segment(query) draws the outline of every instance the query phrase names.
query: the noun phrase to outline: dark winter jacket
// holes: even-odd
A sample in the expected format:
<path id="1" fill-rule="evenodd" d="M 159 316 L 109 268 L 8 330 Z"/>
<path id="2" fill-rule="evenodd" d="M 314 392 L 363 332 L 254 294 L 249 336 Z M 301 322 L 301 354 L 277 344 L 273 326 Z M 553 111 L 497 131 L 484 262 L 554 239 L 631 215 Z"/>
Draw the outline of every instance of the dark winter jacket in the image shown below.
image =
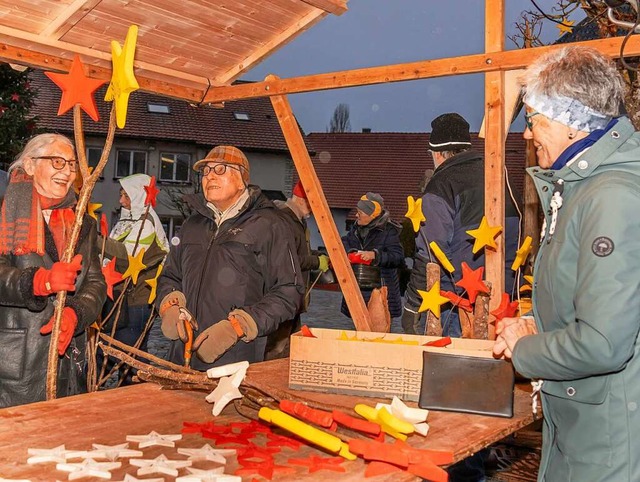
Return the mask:
<path id="1" fill-rule="evenodd" d="M 51 268 L 54 262 L 59 261 L 57 251 L 50 231 L 45 228 L 45 244 L 46 252 L 44 256 L 33 253 L 19 256 L 13 255 L 0 255 L 0 407 L 4 407 L 35 402 L 45 400 L 46 378 L 51 335 L 42 336 L 38 330 L 50 320 L 54 310 L 55 294 L 47 297 L 34 296 L 33 291 L 33 276 L 40 267 Z M 85 363 L 85 329 L 97 319 L 106 296 L 106 284 L 100 267 L 95 220 L 85 215 L 76 251 L 82 255 L 82 268 L 76 280 L 76 292 L 67 294 L 67 305 L 73 308 L 78 318 L 78 323 L 74 337 L 64 356 L 58 360 L 57 397 L 86 392 Z"/>
<path id="2" fill-rule="evenodd" d="M 206 205 L 202 194 L 193 196 L 188 200 L 196 212 L 185 221 L 181 228 L 177 245 L 172 244 L 164 269 L 159 279 L 157 300 L 162 300 L 171 290 L 178 290 L 185 294 L 188 308 L 197 320 L 199 328 L 195 336 L 219 321 L 226 319 L 233 309 L 242 309 L 252 316 L 258 327 L 258 337 L 250 343 L 238 342 L 213 364 L 205 364 L 195 356 L 191 363 L 193 368 L 201 370 L 243 360 L 254 362 L 263 360 L 266 336 L 275 330 L 281 322 L 292 319 L 300 307 L 304 293 L 299 265 L 289 228 L 271 201 L 266 198 L 257 186 L 249 186 L 249 198 L 239 215 L 216 226 L 212 212 Z M 169 360 L 182 365 L 184 345 L 179 339 L 171 344 Z"/>
<path id="3" fill-rule="evenodd" d="M 402 311 L 402 303 L 399 284 L 398 269 L 404 265 L 404 255 L 399 236 L 401 227 L 390 220 L 388 212 L 384 211 L 381 215 L 366 226 L 359 226 L 356 222 L 349 231 L 342 239 L 346 252 L 361 251 L 375 251 L 376 256 L 372 264 L 380 267 L 382 282 L 388 288 L 388 300 L 389 310 L 392 317 L 400 316 Z M 372 290 L 362 290 L 364 299 L 367 303 L 371 295 Z M 341 311 L 349 317 L 346 304 L 343 299 Z"/>
<path id="4" fill-rule="evenodd" d="M 468 150 L 449 158 L 436 169 L 426 188 L 422 201 L 422 207 L 426 220 L 418 233 L 416 240 L 417 251 L 407 292 L 407 307 L 416 311 L 422 302 L 417 290 L 426 290 L 426 263 L 430 261 L 437 262 L 436 258 L 430 253 L 429 243 L 435 241 L 454 266 L 453 281 L 458 281 L 461 276 L 461 263 L 466 262 L 473 270 L 484 265 L 484 249 L 474 255 L 472 249 L 474 240 L 466 231 L 478 228 L 484 214 L 484 162 L 480 154 L 472 150 Z M 519 217 L 509 195 L 506 196 L 504 236 L 505 242 L 505 289 L 510 295 L 514 282 L 514 273 L 510 268 L 518 246 L 518 235 Z M 441 290 L 454 291 L 453 282 L 448 272 L 442 268 Z"/>

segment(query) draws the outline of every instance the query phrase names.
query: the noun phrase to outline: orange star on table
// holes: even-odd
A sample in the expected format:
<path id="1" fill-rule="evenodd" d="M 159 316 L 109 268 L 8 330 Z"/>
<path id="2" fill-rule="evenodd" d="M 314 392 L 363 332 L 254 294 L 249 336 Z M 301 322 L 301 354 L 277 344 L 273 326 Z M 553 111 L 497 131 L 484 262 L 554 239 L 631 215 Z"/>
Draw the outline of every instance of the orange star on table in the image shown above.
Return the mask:
<path id="1" fill-rule="evenodd" d="M 149 185 L 143 187 L 146 192 L 146 196 L 144 204 L 145 206 L 150 204 L 152 207 L 156 207 L 156 198 L 160 191 L 157 189 L 155 176 L 151 176 L 150 180 Z"/>
<path id="2" fill-rule="evenodd" d="M 104 277 L 107 284 L 107 294 L 112 301 L 113 299 L 113 289 L 114 285 L 118 284 L 123 280 L 123 276 L 115 270 L 116 258 L 114 258 L 109 261 L 109 263 L 102 268 L 102 272 Z"/>
<path id="3" fill-rule="evenodd" d="M 99 119 L 96 103 L 93 95 L 96 90 L 106 82 L 104 81 L 87 77 L 84 73 L 83 65 L 80 59 L 79 55 L 75 55 L 70 70 L 68 74 L 49 72 L 44 72 L 62 91 L 62 95 L 59 108 L 57 115 L 62 115 L 78 104 L 89 116 L 93 120 L 97 122 Z"/>
<path id="4" fill-rule="evenodd" d="M 508 293 L 503 293 L 500 305 L 494 310 L 490 312 L 497 320 L 501 320 L 506 317 L 513 317 L 516 315 L 518 308 L 518 300 L 511 302 L 510 297 Z"/>
<path id="5" fill-rule="evenodd" d="M 481 248 L 486 246 L 495 250 L 497 246 L 494 239 L 502 230 L 502 226 L 491 226 L 489 225 L 485 216 L 484 215 L 477 229 L 465 231 L 475 239 L 472 251 L 475 255 Z"/>
<path id="6" fill-rule="evenodd" d="M 128 255 L 129 264 L 126 271 L 122 275 L 123 279 L 125 279 L 130 276 L 131 276 L 134 285 L 137 284 L 138 277 L 139 273 L 147 267 L 142 261 L 143 257 L 145 253 L 145 249 L 142 247 L 136 256 Z"/>
<path id="7" fill-rule="evenodd" d="M 455 285 L 461 287 L 467 291 L 470 303 L 474 303 L 479 292 L 488 293 L 491 291 L 482 280 L 483 277 L 484 267 L 473 270 L 468 266 L 466 262 L 462 262 L 462 277 Z"/>

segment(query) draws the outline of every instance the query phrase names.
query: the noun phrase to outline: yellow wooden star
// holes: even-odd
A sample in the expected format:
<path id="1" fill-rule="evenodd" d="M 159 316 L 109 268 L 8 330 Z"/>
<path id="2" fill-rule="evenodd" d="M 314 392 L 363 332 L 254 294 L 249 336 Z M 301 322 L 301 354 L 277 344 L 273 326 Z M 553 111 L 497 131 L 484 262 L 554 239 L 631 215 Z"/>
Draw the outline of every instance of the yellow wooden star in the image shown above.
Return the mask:
<path id="1" fill-rule="evenodd" d="M 411 220 L 413 227 L 415 233 L 419 231 L 421 222 L 426 221 L 425 217 L 422 210 L 422 199 L 420 198 L 416 200 L 412 196 L 408 196 L 407 199 L 408 205 L 408 209 L 405 217 Z"/>
<path id="2" fill-rule="evenodd" d="M 516 272 L 525 262 L 532 248 L 532 239 L 530 236 L 526 236 L 521 246 L 516 252 L 516 256 L 512 264 L 511 269 Z"/>
<path id="3" fill-rule="evenodd" d="M 129 95 L 134 91 L 138 89 L 139 85 L 135 77 L 133 67 L 138 29 L 137 25 L 130 25 L 123 47 L 115 40 L 111 40 L 112 60 L 112 77 L 105 96 L 105 101 L 115 101 L 117 126 L 121 129 L 125 128 Z"/>
<path id="4" fill-rule="evenodd" d="M 477 229 L 466 231 L 466 232 L 475 239 L 472 252 L 477 253 L 481 248 L 486 246 L 492 249 L 496 249 L 497 247 L 494 239 L 502 230 L 502 226 L 489 226 L 485 216 L 484 215 Z"/>
<path id="5" fill-rule="evenodd" d="M 150 295 L 148 300 L 148 304 L 152 304 L 155 299 L 157 295 L 157 285 L 159 276 L 162 270 L 163 265 L 161 264 L 160 264 L 154 277 L 154 278 L 146 280 L 145 282 L 151 287 L 151 290 Z"/>
<path id="6" fill-rule="evenodd" d="M 569 21 L 566 17 L 562 17 L 561 23 L 557 23 L 556 25 L 559 31 L 559 36 L 561 36 L 566 33 L 572 33 L 574 21 Z"/>
<path id="7" fill-rule="evenodd" d="M 533 285 L 534 277 L 531 275 L 524 275 L 524 279 L 529 283 L 532 285 Z"/>
<path id="8" fill-rule="evenodd" d="M 146 268 L 142 261 L 145 251 L 142 247 L 136 256 L 128 255 L 129 264 L 126 271 L 123 273 L 122 278 L 125 279 L 130 276 L 131 276 L 134 285 L 137 284 L 138 276 L 140 272 Z"/>
<path id="9" fill-rule="evenodd" d="M 96 212 L 96 211 L 102 207 L 102 203 L 91 203 L 91 201 L 88 205 L 87 209 L 87 213 L 97 221 L 98 219 Z"/>
<path id="10" fill-rule="evenodd" d="M 440 262 L 445 269 L 451 273 L 452 273 L 456 270 L 444 252 L 440 248 L 434 240 L 428 245 L 433 253 Z"/>
<path id="11" fill-rule="evenodd" d="M 418 311 L 423 312 L 429 310 L 437 317 L 440 318 L 441 309 L 439 308 L 444 304 L 450 302 L 450 300 L 440 294 L 440 281 L 436 281 L 429 291 L 417 290 L 422 298 L 422 302 Z"/>

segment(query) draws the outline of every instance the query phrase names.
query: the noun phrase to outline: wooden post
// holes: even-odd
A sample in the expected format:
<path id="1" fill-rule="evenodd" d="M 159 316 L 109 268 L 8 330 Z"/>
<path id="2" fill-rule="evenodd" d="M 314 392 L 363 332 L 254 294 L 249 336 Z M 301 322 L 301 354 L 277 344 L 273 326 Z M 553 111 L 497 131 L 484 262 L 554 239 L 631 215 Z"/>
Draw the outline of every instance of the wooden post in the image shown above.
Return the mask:
<path id="1" fill-rule="evenodd" d="M 299 176 L 302 183 L 321 235 L 326 247 L 348 308 L 357 330 L 366 331 L 372 331 L 369 314 L 352 270 L 318 178 L 310 158 L 305 144 L 286 96 L 272 96 L 271 101 Z M 276 76 L 269 75 L 265 80 L 277 80 Z"/>
<path id="2" fill-rule="evenodd" d="M 489 294 L 483 293 L 478 293 L 474 308 L 474 318 L 472 328 L 472 338 L 477 339 L 489 339 L 489 327 L 494 325 L 488 325 L 489 311 L 489 302 L 491 298 L 491 282 L 485 282 L 489 288 Z M 494 296 L 494 298 L 499 298 L 499 296 Z"/>
<path id="3" fill-rule="evenodd" d="M 427 336 L 442 336 L 442 328 L 441 319 L 437 317 L 429 310 L 427 314 L 425 330 Z M 440 281 L 441 277 L 440 266 L 436 263 L 428 262 L 426 268 L 426 281 L 427 285 L 426 288 L 428 292 L 436 281 Z"/>
<path id="4" fill-rule="evenodd" d="M 485 151 L 485 214 L 489 225 L 499 225 L 504 227 L 505 221 L 505 211 L 504 207 L 505 197 L 505 183 L 504 172 L 505 158 L 504 99 L 505 88 L 504 83 L 504 71 L 485 73 L 485 110 L 486 128 Z M 485 49 L 487 54 L 504 50 L 504 0 L 485 0 Z M 504 287 L 504 232 L 496 239 L 497 251 L 485 250 L 486 280 L 492 283 L 494 296 L 490 300 L 490 309 L 496 308 L 499 304 Z M 490 328 L 489 339 L 495 339 L 494 329 Z M 490 56 L 487 61 L 491 61 Z"/>

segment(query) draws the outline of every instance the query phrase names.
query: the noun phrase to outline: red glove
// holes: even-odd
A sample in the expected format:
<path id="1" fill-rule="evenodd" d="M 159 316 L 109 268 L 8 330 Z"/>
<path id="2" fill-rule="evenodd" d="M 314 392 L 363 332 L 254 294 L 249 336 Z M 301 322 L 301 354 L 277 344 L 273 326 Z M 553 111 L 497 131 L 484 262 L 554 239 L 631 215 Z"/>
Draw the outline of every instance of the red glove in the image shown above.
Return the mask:
<path id="1" fill-rule="evenodd" d="M 372 260 L 366 260 L 362 259 L 361 254 L 358 252 L 350 252 L 352 253 L 348 253 L 348 258 L 350 263 L 353 264 L 359 264 L 370 265 L 372 262 Z"/>
<path id="2" fill-rule="evenodd" d="M 58 343 L 58 351 L 60 356 L 62 356 L 68 348 L 77 326 L 78 321 L 77 316 L 73 308 L 67 306 L 63 310 Z M 47 324 L 40 329 L 40 333 L 43 335 L 51 334 L 55 316 L 52 316 Z"/>
<path id="3" fill-rule="evenodd" d="M 40 268 L 36 272 L 33 279 L 33 291 L 35 296 L 46 296 L 59 291 L 75 291 L 75 283 L 78 273 L 81 270 L 82 254 L 77 254 L 70 263 L 60 262 L 54 263 L 51 269 Z"/>

